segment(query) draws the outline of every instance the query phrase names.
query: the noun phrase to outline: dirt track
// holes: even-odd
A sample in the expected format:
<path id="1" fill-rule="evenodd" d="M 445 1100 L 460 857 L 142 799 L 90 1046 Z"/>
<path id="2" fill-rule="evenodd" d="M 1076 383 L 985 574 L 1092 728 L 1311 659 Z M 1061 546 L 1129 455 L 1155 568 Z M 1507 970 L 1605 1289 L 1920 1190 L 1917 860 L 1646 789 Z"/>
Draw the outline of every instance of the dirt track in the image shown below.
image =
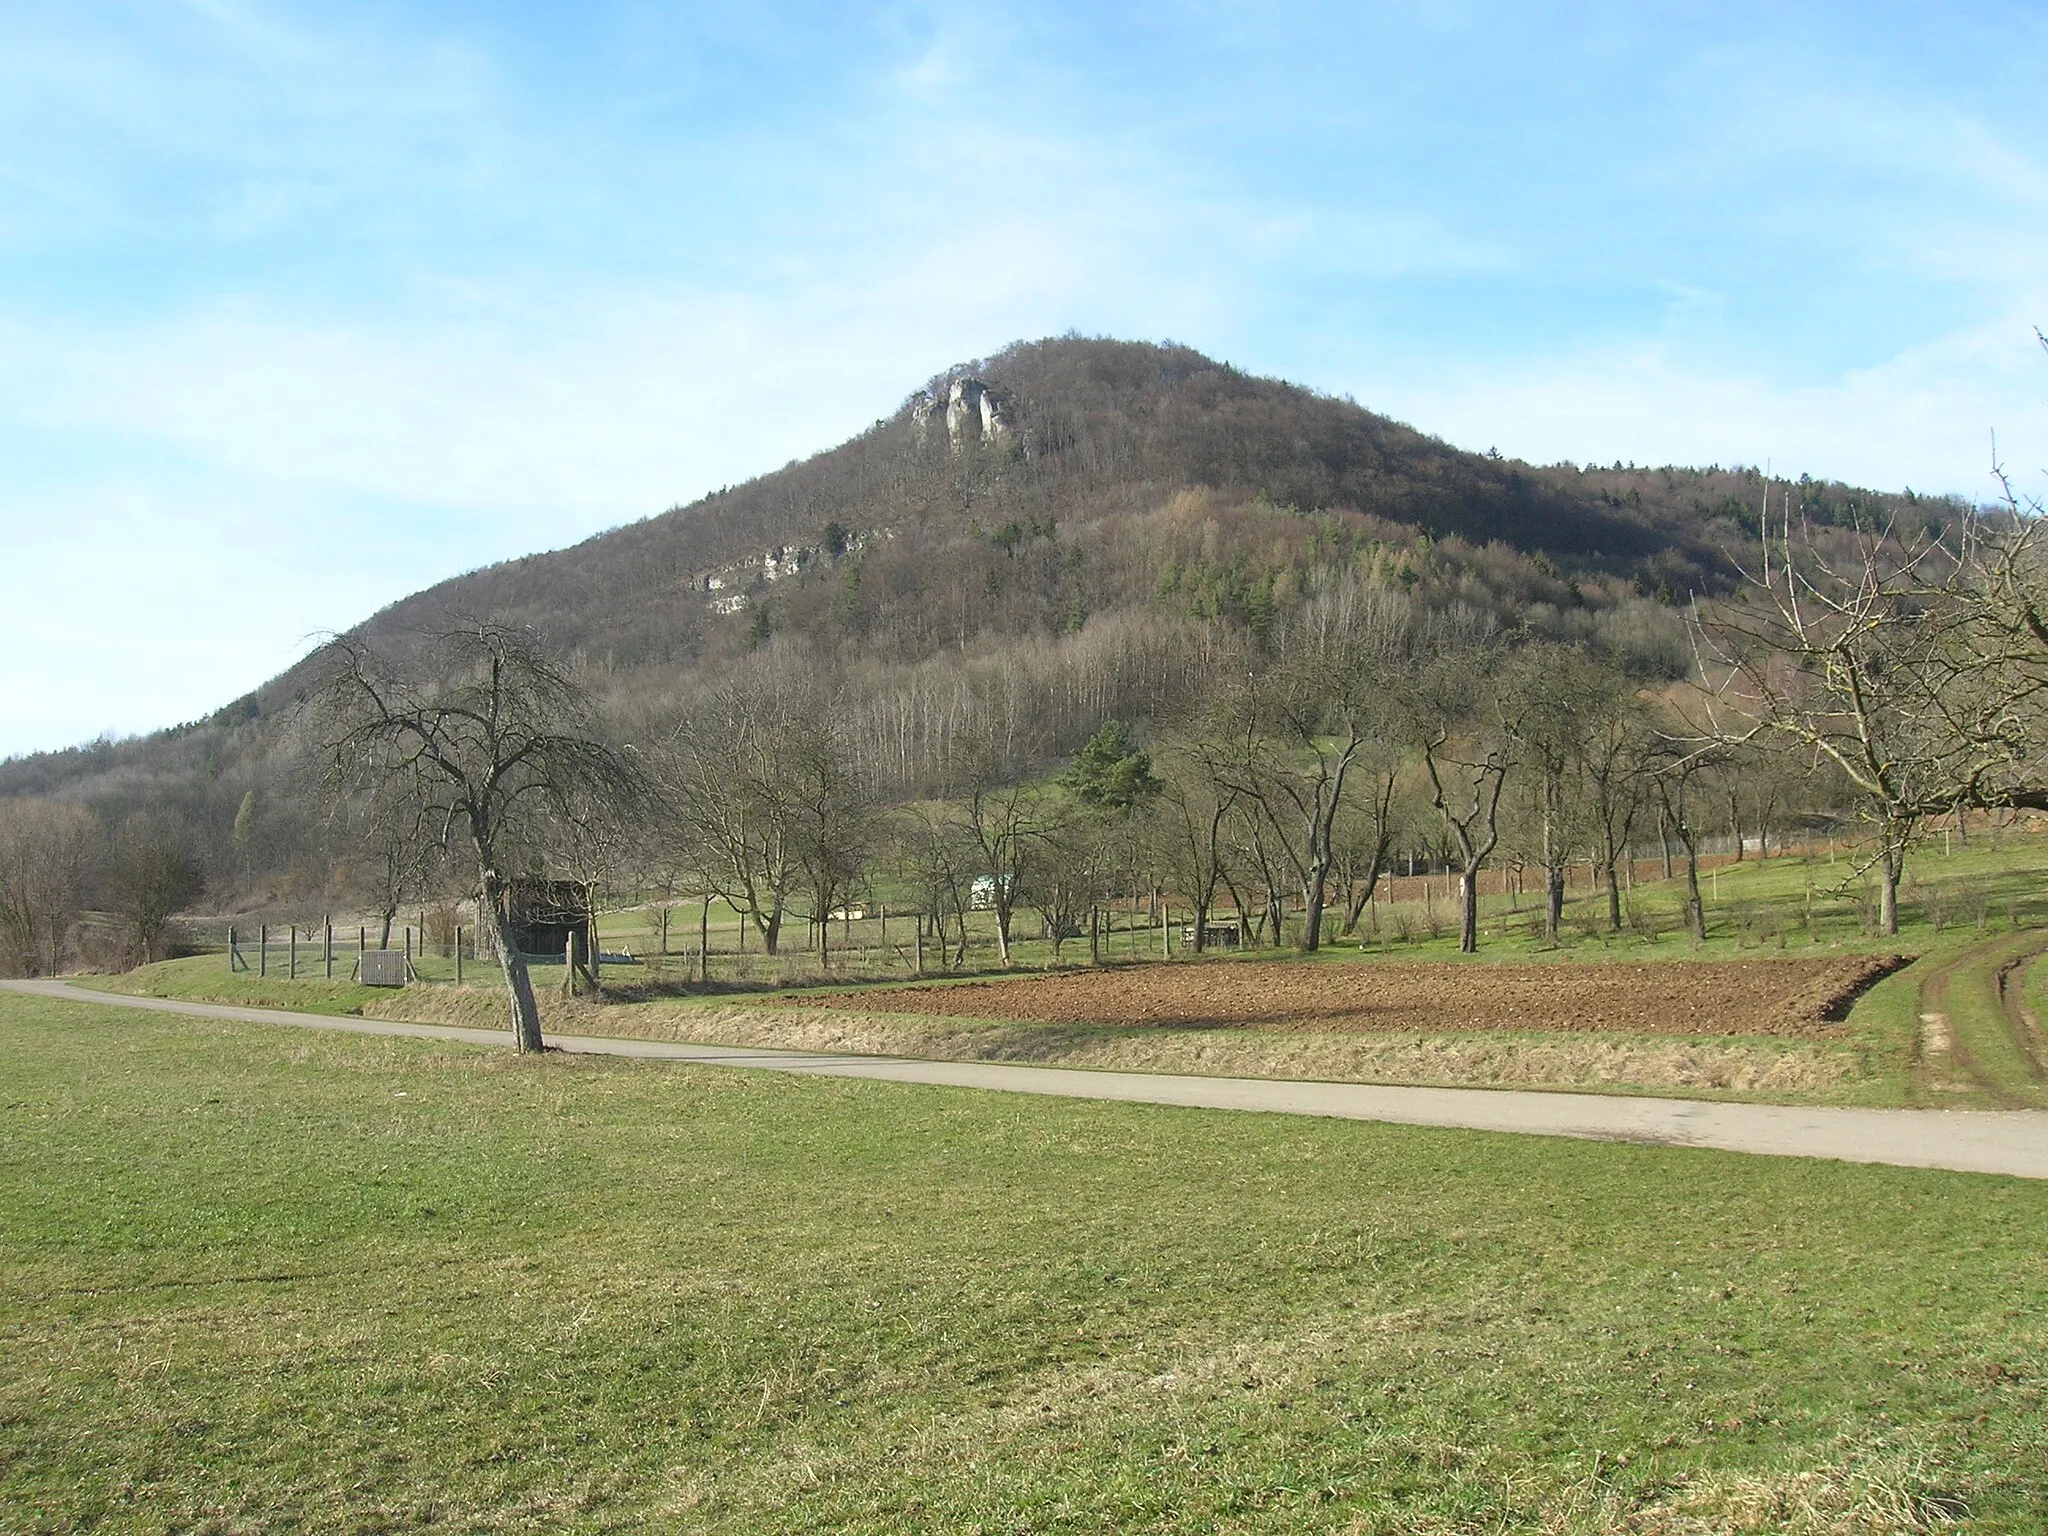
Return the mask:
<path id="1" fill-rule="evenodd" d="M 927 987 L 878 988 L 824 998 L 791 998 L 789 1004 L 959 1018 L 1192 1029 L 1424 1033 L 1509 1031 L 1724 1036 L 1830 1037 L 1838 1034 L 1848 1003 L 1873 981 L 1904 963 L 1893 956 L 1732 962 L 1500 965 L 1263 962 L 1146 966 Z"/>

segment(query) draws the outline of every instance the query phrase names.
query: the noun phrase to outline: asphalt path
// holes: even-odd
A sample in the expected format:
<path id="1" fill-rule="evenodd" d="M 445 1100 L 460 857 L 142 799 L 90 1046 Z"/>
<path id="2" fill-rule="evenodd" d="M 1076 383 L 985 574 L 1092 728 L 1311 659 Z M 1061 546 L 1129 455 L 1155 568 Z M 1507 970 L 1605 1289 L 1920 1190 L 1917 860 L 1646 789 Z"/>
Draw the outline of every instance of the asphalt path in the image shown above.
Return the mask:
<path id="1" fill-rule="evenodd" d="M 2048 1179 L 2048 1112 L 1896 1110 L 1765 1105 L 1513 1090 L 1424 1088 L 1085 1070 L 556 1035 L 548 1043 L 563 1051 L 698 1065 L 1185 1107 L 1292 1114 L 1427 1126 L 1713 1149 Z M 128 996 L 92 991 L 54 980 L 0 981 L 0 987 L 36 996 L 208 1018 L 505 1048 L 510 1031 L 395 1022 Z"/>

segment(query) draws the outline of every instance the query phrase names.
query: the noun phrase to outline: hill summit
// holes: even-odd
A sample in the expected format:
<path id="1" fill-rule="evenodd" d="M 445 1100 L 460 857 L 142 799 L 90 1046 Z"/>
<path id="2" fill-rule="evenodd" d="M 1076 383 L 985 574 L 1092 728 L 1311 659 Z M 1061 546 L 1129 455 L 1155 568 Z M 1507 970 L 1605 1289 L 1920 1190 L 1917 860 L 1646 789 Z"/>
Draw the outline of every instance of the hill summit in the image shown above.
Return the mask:
<path id="1" fill-rule="evenodd" d="M 1157 599 L 1159 586 L 1211 588 L 1221 608 L 1242 607 L 1290 561 L 1277 544 L 1303 544 L 1305 562 L 1363 546 L 1406 547 L 1420 539 L 1529 562 L 1528 577 L 1577 577 L 1652 596 L 1713 588 L 1728 578 L 1722 547 L 1738 537 L 1753 477 L 1737 473 L 1543 467 L 1463 451 L 1341 399 L 1244 373 L 1187 348 L 1068 337 L 1024 344 L 935 376 L 865 433 L 811 458 L 563 550 L 504 563 L 430 587 L 370 620 L 371 633 L 417 627 L 453 610 L 526 620 L 610 668 L 672 667 L 758 645 L 767 633 L 799 634 L 901 660 L 946 645 L 1075 629 L 1094 615 Z M 1511 608 L 1546 595 L 1534 590 L 1498 594 Z"/>

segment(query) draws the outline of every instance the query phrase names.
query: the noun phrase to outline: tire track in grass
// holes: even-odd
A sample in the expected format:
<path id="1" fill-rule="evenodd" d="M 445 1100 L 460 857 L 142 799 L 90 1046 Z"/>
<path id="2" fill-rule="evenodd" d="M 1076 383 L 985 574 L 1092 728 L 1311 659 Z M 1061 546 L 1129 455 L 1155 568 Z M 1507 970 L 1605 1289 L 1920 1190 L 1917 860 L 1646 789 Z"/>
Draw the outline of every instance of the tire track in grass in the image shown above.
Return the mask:
<path id="1" fill-rule="evenodd" d="M 1915 1044 L 1913 1074 L 1915 1090 L 1924 1098 L 1934 1100 L 1957 1094 L 1979 1095 L 2002 1108 L 2031 1108 L 2043 1102 L 2044 1073 L 2021 983 L 2016 981 L 2048 946 L 2048 931 L 2037 930 L 1974 944 L 1936 962 L 1921 980 L 1917 1009 L 1920 1027 Z"/>
<path id="2" fill-rule="evenodd" d="M 2040 1018 L 2027 1003 L 2027 986 L 2036 966 L 2040 964 L 2044 949 L 2048 949 L 2048 935 L 2042 935 L 2042 941 L 2027 953 L 2010 960 L 1999 968 L 1996 979 L 2001 1004 L 2016 1046 L 2027 1063 L 2030 1076 L 2036 1084 L 2048 1082 L 2048 1053 L 2044 1053 Z"/>

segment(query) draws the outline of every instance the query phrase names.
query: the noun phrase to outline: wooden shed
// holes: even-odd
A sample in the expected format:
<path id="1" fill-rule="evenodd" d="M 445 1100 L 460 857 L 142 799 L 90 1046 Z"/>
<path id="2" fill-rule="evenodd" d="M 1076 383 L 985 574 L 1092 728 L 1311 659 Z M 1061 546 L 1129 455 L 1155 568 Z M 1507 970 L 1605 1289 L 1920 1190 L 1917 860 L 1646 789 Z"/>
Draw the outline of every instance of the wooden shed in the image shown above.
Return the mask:
<path id="1" fill-rule="evenodd" d="M 509 883 L 503 897 L 506 926 L 520 952 L 532 958 L 562 960 L 572 934 L 578 936 L 578 960 L 587 964 L 595 949 L 593 887 L 585 882 L 520 876 Z"/>

